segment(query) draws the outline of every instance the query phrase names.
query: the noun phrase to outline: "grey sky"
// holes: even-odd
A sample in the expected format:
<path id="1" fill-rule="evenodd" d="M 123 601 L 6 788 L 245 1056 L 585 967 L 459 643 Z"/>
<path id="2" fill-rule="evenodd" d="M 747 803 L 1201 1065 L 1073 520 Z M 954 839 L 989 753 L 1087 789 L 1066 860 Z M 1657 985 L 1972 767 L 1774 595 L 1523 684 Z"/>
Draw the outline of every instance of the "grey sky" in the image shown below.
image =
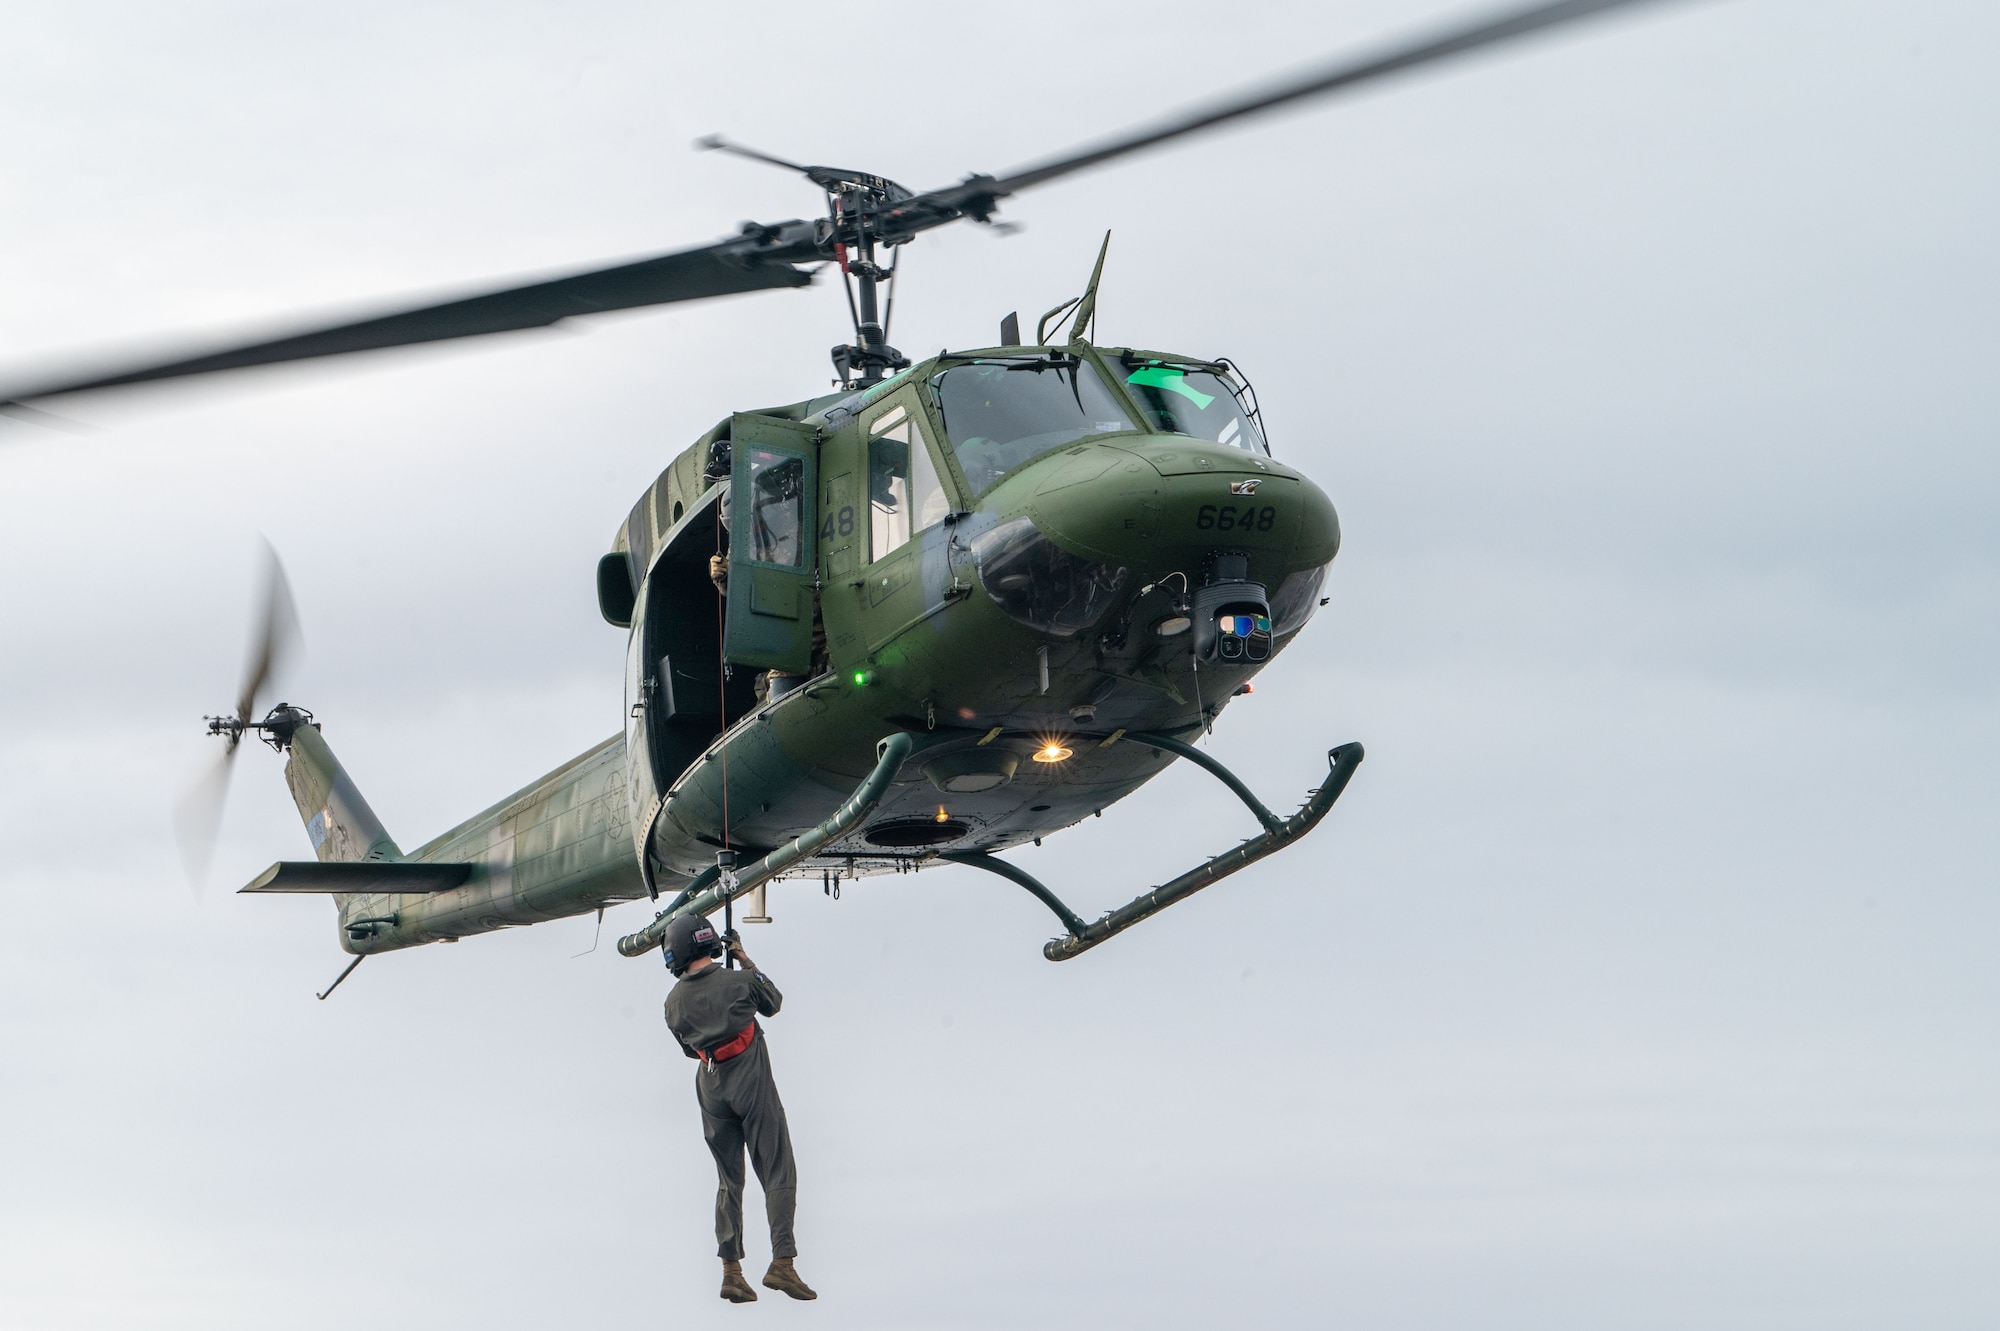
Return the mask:
<path id="1" fill-rule="evenodd" d="M 817 392 L 846 315 L 834 286 L 600 321 L 590 329 L 74 405 L 101 434 L 0 433 L 0 1141 L 0 1324 L 18 1328 L 675 1325 L 749 1316 L 843 1326 L 1988 1327 L 2000 1312 L 2000 1121 L 1991 756 L 2000 735 L 1996 84 L 2000 15 L 1984 4 L 1719 0 L 1604 24 L 1024 195 L 1005 210 L 1024 232 L 941 231 L 912 247 L 892 338 L 912 353 L 985 342 L 1010 308 L 1031 317 L 1074 291 L 1109 226 L 1103 338 L 1235 357 L 1257 382 L 1277 449 L 1332 492 L 1347 532 L 1325 610 L 1212 740 L 1272 805 L 1294 804 L 1337 741 L 1363 739 L 1371 757 L 1313 840 L 1073 963 L 1041 960 L 1050 921 L 1026 895 L 958 869 L 860 885 L 837 904 L 790 884 L 751 947 L 789 995 L 771 1042 L 801 1153 L 800 1261 L 821 1303 L 727 1312 L 712 1295 L 711 1178 L 687 1078 L 658 1021 L 663 972 L 619 957 L 580 919 L 374 960 L 327 1004 L 311 1000 L 343 963 L 324 902 L 237 900 L 230 888 L 308 847 L 270 752 L 245 753 L 211 888 L 191 901 L 168 836 L 172 796 L 210 754 L 198 717 L 227 705 L 241 664 L 257 530 L 287 559 L 310 646 L 290 685 L 403 844 L 417 843 L 615 730 L 623 637 L 596 617 L 590 571 L 632 499 L 674 452 L 725 412 Z M 705 131 L 926 186 L 1016 165 L 1251 78 L 1463 10 L 1381 0 L 1306 6 L 875 7 L 864 24 L 821 6 L 131 5 L 16 6 L 0 100 L 0 382 L 100 349 L 681 245 L 817 206 L 803 181 L 686 148 Z M 1251 830 L 1205 779 L 1182 771 L 1023 859 L 1091 915 Z"/>

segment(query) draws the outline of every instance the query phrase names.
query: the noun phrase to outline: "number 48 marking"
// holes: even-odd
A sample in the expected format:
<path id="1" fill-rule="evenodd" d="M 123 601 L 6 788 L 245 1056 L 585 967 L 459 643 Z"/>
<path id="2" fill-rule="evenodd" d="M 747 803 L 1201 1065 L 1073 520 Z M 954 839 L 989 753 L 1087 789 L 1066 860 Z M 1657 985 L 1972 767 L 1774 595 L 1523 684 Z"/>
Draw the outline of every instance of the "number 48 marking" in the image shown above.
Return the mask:
<path id="1" fill-rule="evenodd" d="M 855 528 L 855 520 L 854 509 L 850 506 L 842 506 L 837 515 L 829 513 L 819 532 L 819 539 L 824 542 L 833 540 L 837 532 L 839 536 L 851 536 Z"/>

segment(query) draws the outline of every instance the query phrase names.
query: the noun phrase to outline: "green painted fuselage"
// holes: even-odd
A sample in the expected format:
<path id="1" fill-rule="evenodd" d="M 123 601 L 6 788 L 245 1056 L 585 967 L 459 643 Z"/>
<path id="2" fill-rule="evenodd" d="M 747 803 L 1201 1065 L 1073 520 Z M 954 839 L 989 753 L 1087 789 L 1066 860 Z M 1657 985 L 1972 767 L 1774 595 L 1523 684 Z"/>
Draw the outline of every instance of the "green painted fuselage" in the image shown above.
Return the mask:
<path id="1" fill-rule="evenodd" d="M 897 729 L 913 734 L 917 749 L 869 822 L 801 867 L 859 875 L 912 868 L 950 850 L 1000 850 L 1044 837 L 1107 808 L 1159 773 L 1172 758 L 1117 737 L 1130 730 L 1190 737 L 1212 720 L 1305 622 L 1340 538 L 1334 507 L 1319 487 L 1263 450 L 1160 429 L 1170 418 L 1138 385 L 1165 382 L 1200 360 L 1077 346 L 998 348 L 929 360 L 875 388 L 729 418 L 676 458 L 633 509 L 615 542 L 609 617 L 630 621 L 624 732 L 406 857 L 474 865 L 463 886 L 424 895 L 343 897 L 343 930 L 350 952 L 387 950 L 576 914 L 657 891 L 671 896 L 727 845 L 753 857 L 824 821 L 874 765 L 876 741 Z M 1123 416 L 994 474 L 933 386 L 959 365 L 1009 366 L 1038 356 L 1090 367 Z M 765 437 L 802 456 L 809 491 L 796 499 L 804 549 L 790 569 L 745 561 L 743 501 L 718 531 L 718 501 L 732 490 L 714 462 L 728 439 L 737 469 Z M 1262 589 L 1276 624 L 1260 659 L 1196 659 L 1205 588 L 1221 579 Z M 741 664 L 736 646 L 766 629 L 811 645 L 760 701 L 756 685 L 769 651 Z M 898 483 L 881 461 L 890 419 L 922 454 Z M 709 578 L 710 557 L 733 545 L 728 605 Z M 1218 395 L 1179 387 L 1181 398 L 1204 404 Z M 936 487 L 926 511 L 912 510 L 925 485 Z"/>

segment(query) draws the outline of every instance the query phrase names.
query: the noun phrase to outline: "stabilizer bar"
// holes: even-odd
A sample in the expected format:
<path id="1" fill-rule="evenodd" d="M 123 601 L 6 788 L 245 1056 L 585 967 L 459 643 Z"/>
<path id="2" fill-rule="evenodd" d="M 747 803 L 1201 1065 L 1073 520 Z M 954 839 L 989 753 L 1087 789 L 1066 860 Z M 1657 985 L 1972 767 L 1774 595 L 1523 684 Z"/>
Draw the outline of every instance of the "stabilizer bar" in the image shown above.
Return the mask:
<path id="1" fill-rule="evenodd" d="M 1314 828 L 1332 809 L 1365 755 L 1361 743 L 1348 743 L 1329 751 L 1330 775 L 1294 816 L 1282 820 L 1268 813 L 1243 784 L 1210 756 L 1165 737 L 1129 735 L 1128 739 L 1193 758 L 1232 788 L 1267 827 L 1263 833 L 1148 892 L 1087 925 L 1044 885 L 1016 866 L 979 852 L 945 854 L 940 858 L 988 870 L 1017 882 L 1039 897 L 1063 922 L 1069 933 L 1046 944 L 1043 953 L 1051 962 L 1069 959 L 1289 844 Z"/>
<path id="2" fill-rule="evenodd" d="M 742 870 L 732 879 L 720 879 L 692 895 L 684 892 L 645 929 L 619 939 L 617 949 L 626 957 L 641 956 L 660 944 L 672 919 L 685 914 L 707 915 L 781 874 L 789 867 L 812 856 L 822 846 L 841 837 L 863 822 L 880 802 L 915 744 L 907 732 L 898 732 L 877 743 L 878 763 L 833 816 Z"/>

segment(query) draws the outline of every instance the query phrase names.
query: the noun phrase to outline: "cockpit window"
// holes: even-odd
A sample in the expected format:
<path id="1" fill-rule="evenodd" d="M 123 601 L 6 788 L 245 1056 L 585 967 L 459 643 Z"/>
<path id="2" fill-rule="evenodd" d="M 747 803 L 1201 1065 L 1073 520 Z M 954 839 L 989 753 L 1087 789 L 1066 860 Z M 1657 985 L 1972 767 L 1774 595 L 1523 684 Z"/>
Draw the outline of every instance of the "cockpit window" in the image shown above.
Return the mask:
<path id="1" fill-rule="evenodd" d="M 950 367 L 932 378 L 932 386 L 950 442 L 973 493 L 978 495 L 1032 459 L 1089 435 L 1135 429 L 1091 365 L 1072 359 L 1029 359 L 970 362 Z"/>
<path id="2" fill-rule="evenodd" d="M 1256 425 L 1238 400 L 1235 387 L 1214 371 L 1159 363 L 1122 366 L 1127 388 L 1142 409 L 1148 428 L 1162 432 L 1190 436 L 1268 456 L 1268 447 Z"/>
<path id="3" fill-rule="evenodd" d="M 870 559 L 879 559 L 904 545 L 916 533 L 927 529 L 947 516 L 951 508 L 921 434 L 916 428 L 906 407 L 898 404 L 883 414 L 869 426 Z"/>

